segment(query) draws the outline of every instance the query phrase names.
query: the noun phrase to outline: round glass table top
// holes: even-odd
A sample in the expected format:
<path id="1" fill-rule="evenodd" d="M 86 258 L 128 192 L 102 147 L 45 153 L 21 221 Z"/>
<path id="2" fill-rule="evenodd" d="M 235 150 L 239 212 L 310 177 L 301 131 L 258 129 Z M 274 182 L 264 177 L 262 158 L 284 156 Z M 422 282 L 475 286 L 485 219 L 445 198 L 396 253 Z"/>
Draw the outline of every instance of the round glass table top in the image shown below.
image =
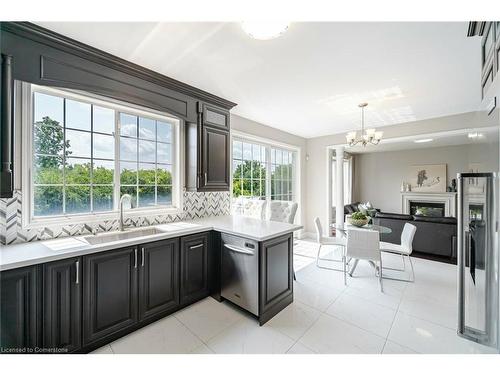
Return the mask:
<path id="1" fill-rule="evenodd" d="M 333 227 L 341 231 L 346 231 L 349 229 L 361 229 L 378 231 L 379 233 L 386 234 L 392 233 L 392 229 L 388 227 L 384 226 L 376 225 L 372 224 L 368 224 L 364 226 L 360 227 L 352 225 L 352 224 L 345 223 L 341 225 L 332 224 L 332 228 Z"/>

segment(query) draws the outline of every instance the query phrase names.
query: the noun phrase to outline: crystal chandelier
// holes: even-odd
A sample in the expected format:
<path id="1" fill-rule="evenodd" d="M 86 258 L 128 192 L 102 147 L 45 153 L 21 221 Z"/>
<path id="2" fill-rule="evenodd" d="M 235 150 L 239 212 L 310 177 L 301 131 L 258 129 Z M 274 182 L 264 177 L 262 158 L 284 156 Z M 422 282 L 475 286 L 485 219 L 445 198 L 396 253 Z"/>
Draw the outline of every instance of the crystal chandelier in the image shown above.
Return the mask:
<path id="1" fill-rule="evenodd" d="M 357 138 L 357 133 L 358 132 L 354 131 L 347 133 L 346 138 L 348 145 L 352 147 L 360 143 L 363 147 L 369 144 L 378 145 L 383 135 L 383 131 L 377 131 L 374 129 L 364 129 L 364 110 L 368 103 L 361 103 L 358 105 L 361 109 L 361 134 L 359 138 Z"/>

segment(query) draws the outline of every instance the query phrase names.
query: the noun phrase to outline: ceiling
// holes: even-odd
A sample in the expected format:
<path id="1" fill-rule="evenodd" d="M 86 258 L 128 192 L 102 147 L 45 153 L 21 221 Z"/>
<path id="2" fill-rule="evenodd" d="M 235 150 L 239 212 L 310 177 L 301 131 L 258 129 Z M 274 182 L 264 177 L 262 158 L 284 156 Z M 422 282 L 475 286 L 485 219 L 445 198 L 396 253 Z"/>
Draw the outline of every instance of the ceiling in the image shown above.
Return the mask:
<path id="1" fill-rule="evenodd" d="M 489 127 L 462 129 L 450 131 L 423 134 L 416 136 L 401 137 L 397 138 L 383 139 L 377 146 L 369 145 L 365 147 L 359 145 L 352 147 L 347 147 L 347 151 L 354 154 L 405 150 L 412 149 L 426 149 L 436 147 L 455 146 L 473 144 L 481 144 L 486 151 L 491 147 L 498 148 L 499 128 L 495 126 Z M 469 134 L 477 136 L 470 139 Z"/>
<path id="2" fill-rule="evenodd" d="M 440 22 L 436 23 L 292 23 L 288 31 L 280 38 L 264 41 L 254 40 L 245 34 L 238 23 L 154 23 L 126 22 L 85 23 L 37 22 L 42 26 L 237 103 L 234 113 L 258 122 L 307 138 L 359 129 L 360 113 L 357 104 L 364 101 L 369 103 L 366 113 L 366 126 L 376 127 L 473 111 L 479 107 L 480 39 L 466 37 L 467 23 Z"/>

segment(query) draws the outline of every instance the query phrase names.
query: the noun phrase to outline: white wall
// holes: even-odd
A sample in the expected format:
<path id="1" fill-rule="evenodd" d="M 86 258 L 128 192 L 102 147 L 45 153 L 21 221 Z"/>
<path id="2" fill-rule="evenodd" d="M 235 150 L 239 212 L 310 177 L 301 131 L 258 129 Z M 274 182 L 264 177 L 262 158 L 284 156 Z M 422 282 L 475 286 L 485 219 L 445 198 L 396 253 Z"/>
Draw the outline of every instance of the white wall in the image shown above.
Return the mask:
<path id="1" fill-rule="evenodd" d="M 314 228 L 313 221 L 315 217 L 325 218 L 328 208 L 326 203 L 327 199 L 327 155 L 326 151 L 328 146 L 345 143 L 345 133 L 307 139 L 307 152 L 309 159 L 306 164 L 307 195 L 305 204 L 306 212 L 306 216 L 305 227 L 307 232 L 313 232 Z M 491 117 L 487 118 L 481 117 L 479 113 L 475 112 L 461 114 L 387 126 L 378 129 L 384 131 L 384 139 L 447 131 L 461 129 L 497 125 Z"/>
<path id="2" fill-rule="evenodd" d="M 498 141 L 491 144 L 486 143 L 416 149 L 397 151 L 379 152 L 360 154 L 355 155 L 354 201 L 369 201 L 376 207 L 385 212 L 401 213 L 401 202 L 400 189 L 402 180 L 407 180 L 408 167 L 414 165 L 437 164 L 447 164 L 447 186 L 451 185 L 451 180 L 456 177 L 457 172 L 466 172 L 470 163 L 481 163 L 484 171 L 496 172 L 499 167 L 499 160 L 491 156 L 498 154 Z"/>
<path id="3" fill-rule="evenodd" d="M 283 144 L 293 146 L 299 149 L 300 157 L 299 163 L 300 173 L 300 195 L 298 215 L 295 223 L 304 224 L 306 219 L 306 212 L 305 208 L 307 191 L 306 176 L 306 170 L 307 166 L 305 161 L 306 151 L 306 139 L 271 127 L 239 116 L 231 113 L 231 129 L 257 137 L 266 139 Z"/>

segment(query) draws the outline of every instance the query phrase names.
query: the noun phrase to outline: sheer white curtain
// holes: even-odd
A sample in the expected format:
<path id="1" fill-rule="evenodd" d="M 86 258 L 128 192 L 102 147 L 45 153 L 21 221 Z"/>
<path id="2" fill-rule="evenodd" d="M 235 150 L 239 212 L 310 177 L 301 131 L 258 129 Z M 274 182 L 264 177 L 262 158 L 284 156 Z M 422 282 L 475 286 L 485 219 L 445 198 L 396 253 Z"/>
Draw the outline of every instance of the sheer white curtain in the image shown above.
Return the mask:
<path id="1" fill-rule="evenodd" d="M 345 152 L 343 156 L 344 160 L 343 166 L 344 182 L 344 195 L 343 199 L 345 204 L 352 203 L 353 193 L 354 160 L 353 155 Z M 331 176 L 332 208 L 332 221 L 336 220 L 335 219 L 335 211 L 337 206 L 336 199 L 335 177 L 336 175 L 336 156 L 334 150 L 331 162 L 331 166 L 332 170 Z"/>

